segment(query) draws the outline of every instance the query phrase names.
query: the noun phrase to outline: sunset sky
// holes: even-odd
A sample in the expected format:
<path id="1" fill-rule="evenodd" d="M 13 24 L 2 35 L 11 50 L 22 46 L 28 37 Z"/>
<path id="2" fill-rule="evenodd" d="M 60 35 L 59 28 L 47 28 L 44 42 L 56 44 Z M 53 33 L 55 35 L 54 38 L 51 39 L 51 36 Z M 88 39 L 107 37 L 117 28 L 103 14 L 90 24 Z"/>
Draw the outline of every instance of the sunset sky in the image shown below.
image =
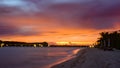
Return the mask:
<path id="1" fill-rule="evenodd" d="M 120 26 L 120 0 L 0 0 L 0 40 L 20 41 L 31 42 L 40 42 L 44 41 L 49 42 L 79 42 L 82 44 L 87 44 L 95 42 L 99 36 L 99 33 L 103 31 L 110 31 L 119 30 Z"/>

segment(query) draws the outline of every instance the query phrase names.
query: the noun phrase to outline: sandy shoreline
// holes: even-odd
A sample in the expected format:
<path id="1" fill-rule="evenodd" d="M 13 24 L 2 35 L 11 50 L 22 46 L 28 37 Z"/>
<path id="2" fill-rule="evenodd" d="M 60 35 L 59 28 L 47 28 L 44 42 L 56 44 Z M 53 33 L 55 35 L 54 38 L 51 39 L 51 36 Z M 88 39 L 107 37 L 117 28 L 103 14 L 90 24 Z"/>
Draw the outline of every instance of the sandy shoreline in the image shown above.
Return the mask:
<path id="1" fill-rule="evenodd" d="M 120 51 L 105 51 L 94 48 L 88 48 L 84 49 L 79 52 L 78 53 L 76 58 L 73 58 L 69 60 L 64 62 L 57 65 L 52 66 L 51 68 L 120 68 L 120 58 L 119 60 L 120 56 Z"/>

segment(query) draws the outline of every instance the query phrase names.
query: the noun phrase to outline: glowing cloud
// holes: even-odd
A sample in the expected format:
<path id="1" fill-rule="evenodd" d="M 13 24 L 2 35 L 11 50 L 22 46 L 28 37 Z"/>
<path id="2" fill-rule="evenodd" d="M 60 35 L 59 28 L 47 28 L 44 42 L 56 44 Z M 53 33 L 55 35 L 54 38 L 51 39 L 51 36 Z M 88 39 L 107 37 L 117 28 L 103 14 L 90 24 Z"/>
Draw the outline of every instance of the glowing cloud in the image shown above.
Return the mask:
<path id="1" fill-rule="evenodd" d="M 61 41 L 74 42 L 80 42 L 78 41 L 84 42 L 84 41 L 88 43 L 88 42 L 92 42 L 96 40 L 99 32 L 107 30 L 115 30 L 120 28 L 120 5 L 120 1 L 118 0 L 0 0 L 0 37 L 2 37 L 4 39 L 18 40 L 35 41 L 43 41 L 43 40 L 53 42 Z M 11 38 L 10 37 L 10 36 L 16 36 Z M 23 37 L 27 39 L 22 39 Z M 4 34 L 4 38 L 3 36 Z"/>

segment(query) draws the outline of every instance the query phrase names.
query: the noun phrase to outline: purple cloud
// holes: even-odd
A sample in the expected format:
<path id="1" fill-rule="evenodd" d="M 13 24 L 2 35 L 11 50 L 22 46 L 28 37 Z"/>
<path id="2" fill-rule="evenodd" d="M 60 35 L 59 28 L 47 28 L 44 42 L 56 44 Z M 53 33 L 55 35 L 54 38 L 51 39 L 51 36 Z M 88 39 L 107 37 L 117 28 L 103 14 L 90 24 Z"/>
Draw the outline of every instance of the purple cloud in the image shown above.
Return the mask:
<path id="1" fill-rule="evenodd" d="M 50 24 L 57 24 L 66 27 L 89 29 L 107 29 L 114 28 L 115 26 L 115 24 L 119 24 L 120 23 L 119 19 L 120 13 L 120 1 L 118 0 L 86 0 L 19 0 L 19 2 L 15 1 L 19 4 L 13 4 L 12 6 L 8 7 L 7 8 L 5 4 L 3 5 L 2 3 L 2 7 L 0 9 L 0 15 L 4 14 L 5 15 L 18 15 L 14 13 L 22 13 L 19 15 L 27 16 L 28 14 L 28 16 L 32 14 L 32 17 L 37 17 L 41 19 L 42 18 L 49 19 L 53 21 L 57 21 Z M 3 0 L 7 2 L 9 0 Z M 10 5 L 9 3 L 6 5 Z M 35 23 L 34 21 L 33 25 Z"/>
<path id="2" fill-rule="evenodd" d="M 15 33 L 19 30 L 18 29 L 17 27 L 12 25 L 8 23 L 6 23 L 0 22 L 0 35 L 12 35 L 17 34 Z"/>
<path id="3" fill-rule="evenodd" d="M 86 3 L 85 1 L 81 3 L 82 2 L 76 3 L 68 3 L 58 4 L 54 4 L 50 6 L 49 7 L 47 11 L 49 11 L 51 13 L 51 17 L 53 15 L 57 16 L 54 18 L 57 19 L 61 21 L 61 23 L 66 25 L 67 26 L 80 28 L 99 29 L 105 29 L 114 28 L 117 21 L 118 23 L 116 24 L 119 24 L 120 20 L 119 22 L 120 17 L 119 19 L 120 13 L 120 1 L 116 0 L 114 1 L 110 0 L 106 0 L 106 1 L 101 0 L 95 1 L 97 0 L 92 0 L 90 1 L 86 0 Z"/>
<path id="4" fill-rule="evenodd" d="M 13 35 L 17 36 L 18 35 L 25 36 L 29 35 L 27 36 L 32 35 L 38 35 L 40 33 L 34 30 L 31 29 L 33 28 L 26 27 L 22 28 L 24 27 L 16 26 L 16 25 L 4 22 L 0 22 L 0 36 L 9 36 Z"/>

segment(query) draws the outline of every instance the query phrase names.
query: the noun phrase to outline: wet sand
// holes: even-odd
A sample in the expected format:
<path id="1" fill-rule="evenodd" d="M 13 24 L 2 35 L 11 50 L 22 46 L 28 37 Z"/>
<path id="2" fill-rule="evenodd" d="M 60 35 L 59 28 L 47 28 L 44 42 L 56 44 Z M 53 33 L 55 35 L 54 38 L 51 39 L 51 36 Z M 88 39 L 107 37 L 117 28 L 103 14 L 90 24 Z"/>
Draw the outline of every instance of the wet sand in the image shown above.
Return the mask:
<path id="1" fill-rule="evenodd" d="M 64 58 L 62 58 L 53 63 L 43 67 L 44 68 L 50 68 L 55 65 L 59 64 L 71 59 L 75 58 L 77 53 L 84 48 L 77 48 L 79 49 L 75 49 L 71 52 L 73 53 L 68 55 Z"/>
<path id="2" fill-rule="evenodd" d="M 77 57 L 71 59 L 62 63 L 52 66 L 51 68 L 120 68 L 120 58 L 119 60 L 120 56 L 120 51 L 119 50 L 111 51 L 104 51 L 99 49 L 93 48 L 88 48 L 84 49 L 78 52 Z"/>

